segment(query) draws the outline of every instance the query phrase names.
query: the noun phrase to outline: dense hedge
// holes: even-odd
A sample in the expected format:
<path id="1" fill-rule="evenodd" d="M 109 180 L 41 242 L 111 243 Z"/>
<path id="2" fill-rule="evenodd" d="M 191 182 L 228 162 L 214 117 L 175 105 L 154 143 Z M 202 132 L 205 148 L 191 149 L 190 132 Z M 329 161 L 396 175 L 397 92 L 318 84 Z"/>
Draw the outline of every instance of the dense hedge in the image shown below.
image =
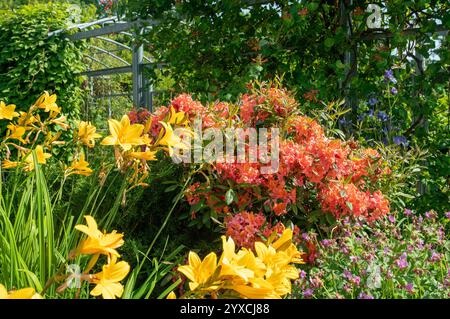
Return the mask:
<path id="1" fill-rule="evenodd" d="M 1 16 L 0 23 L 0 100 L 16 104 L 18 110 L 25 110 L 43 90 L 49 90 L 58 93 L 59 105 L 63 106 L 68 113 L 75 115 L 79 112 L 82 102 L 81 97 L 82 91 L 81 87 L 82 79 L 75 75 L 82 70 L 81 58 L 83 45 L 58 36 L 48 37 L 48 32 L 66 27 L 70 20 L 69 4 L 48 3 L 23 6 L 17 9 L 0 11 Z"/>

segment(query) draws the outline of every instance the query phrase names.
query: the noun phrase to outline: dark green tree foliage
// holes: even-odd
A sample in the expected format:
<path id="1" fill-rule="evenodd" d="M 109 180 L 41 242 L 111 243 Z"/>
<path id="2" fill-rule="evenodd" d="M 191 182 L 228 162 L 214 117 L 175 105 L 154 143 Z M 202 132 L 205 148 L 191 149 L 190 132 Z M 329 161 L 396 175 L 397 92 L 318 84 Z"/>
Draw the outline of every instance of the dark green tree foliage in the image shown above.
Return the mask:
<path id="1" fill-rule="evenodd" d="M 17 109 L 24 110 L 45 90 L 58 94 L 58 104 L 63 107 L 65 114 L 77 115 L 82 104 L 81 92 L 82 79 L 75 75 L 82 70 L 81 58 L 83 45 L 66 39 L 61 35 L 48 38 L 48 32 L 66 27 L 69 22 L 70 14 L 68 4 L 48 3 L 23 6 L 15 10 L 1 11 L 0 30 L 0 99 L 17 105 Z"/>
<path id="2" fill-rule="evenodd" d="M 449 27 L 449 1 L 384 1 L 378 4 L 387 11 L 385 21 L 389 31 L 369 30 L 365 23 L 370 13 L 364 13 L 370 1 L 354 1 L 342 11 L 341 4 L 348 1 L 321 1 L 317 0 L 303 1 L 272 1 L 202 0 L 180 1 L 163 0 L 155 1 L 127 0 L 122 7 L 131 18 L 148 18 L 158 20 L 159 25 L 150 29 L 146 37 L 151 39 L 150 50 L 160 62 L 166 62 L 177 83 L 177 90 L 216 95 L 217 93 L 234 96 L 243 89 L 247 80 L 258 77 L 264 79 L 284 74 L 284 85 L 296 88 L 301 95 L 312 89 L 319 89 L 319 96 L 331 99 L 347 94 L 344 89 L 350 80 L 358 92 L 363 80 L 370 83 L 373 78 L 383 74 L 385 69 L 392 66 L 396 57 L 390 55 L 390 50 L 399 49 L 402 53 L 409 45 L 408 40 L 418 40 L 426 54 L 434 45 L 430 33 L 437 29 Z M 360 54 L 352 65 L 344 65 L 346 52 Z M 432 68 L 433 74 L 438 73 L 442 82 L 442 65 L 448 62 L 448 53 L 438 66 Z M 349 76 L 349 69 L 356 70 L 356 61 L 362 62 L 354 79 Z M 405 35 L 400 32 L 412 27 L 421 30 Z M 362 89 L 359 95 L 364 95 L 374 89 L 373 85 Z M 380 55 L 380 48 L 385 50 Z"/>

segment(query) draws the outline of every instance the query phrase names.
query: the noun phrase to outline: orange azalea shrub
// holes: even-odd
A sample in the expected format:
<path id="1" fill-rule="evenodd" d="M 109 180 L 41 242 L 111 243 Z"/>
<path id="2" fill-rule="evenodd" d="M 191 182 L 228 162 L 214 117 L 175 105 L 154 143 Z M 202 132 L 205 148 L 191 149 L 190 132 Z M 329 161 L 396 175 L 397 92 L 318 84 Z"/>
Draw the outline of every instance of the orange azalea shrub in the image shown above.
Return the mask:
<path id="1" fill-rule="evenodd" d="M 246 211 L 258 214 L 265 213 L 274 218 L 285 215 L 292 211 L 307 214 L 318 209 L 337 218 L 347 215 L 364 217 L 368 220 L 375 220 L 389 212 L 389 203 L 378 187 L 381 178 L 390 171 L 376 150 L 361 148 L 354 142 L 348 142 L 328 137 L 320 124 L 314 119 L 300 114 L 298 104 L 288 91 L 272 85 L 263 83 L 262 85 L 250 85 L 251 92 L 242 96 L 237 104 L 218 102 L 205 106 L 188 95 L 184 94 L 175 98 L 168 107 L 161 108 L 153 115 L 149 115 L 152 120 L 152 125 L 156 132 L 161 120 L 168 117 L 170 113 L 184 112 L 191 123 L 197 115 L 201 117 L 203 128 L 209 127 L 250 129 L 263 127 L 268 128 L 277 127 L 280 131 L 279 156 L 279 167 L 277 172 L 270 174 L 263 174 L 261 168 L 264 163 L 216 162 L 203 165 L 198 179 L 195 179 L 185 191 L 186 199 L 193 209 L 190 217 L 195 218 L 202 209 L 206 212 L 223 217 Z"/>

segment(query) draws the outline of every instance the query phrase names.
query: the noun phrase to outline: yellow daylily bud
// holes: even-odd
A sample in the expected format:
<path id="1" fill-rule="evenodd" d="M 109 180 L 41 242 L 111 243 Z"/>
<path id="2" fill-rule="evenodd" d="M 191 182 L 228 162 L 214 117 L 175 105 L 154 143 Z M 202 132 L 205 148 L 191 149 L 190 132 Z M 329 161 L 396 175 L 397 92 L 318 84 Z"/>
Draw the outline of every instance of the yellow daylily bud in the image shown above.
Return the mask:
<path id="1" fill-rule="evenodd" d="M 147 150 L 144 152 L 131 152 L 130 155 L 131 157 L 148 161 L 152 160 L 156 160 L 156 151 L 153 151 Z"/>

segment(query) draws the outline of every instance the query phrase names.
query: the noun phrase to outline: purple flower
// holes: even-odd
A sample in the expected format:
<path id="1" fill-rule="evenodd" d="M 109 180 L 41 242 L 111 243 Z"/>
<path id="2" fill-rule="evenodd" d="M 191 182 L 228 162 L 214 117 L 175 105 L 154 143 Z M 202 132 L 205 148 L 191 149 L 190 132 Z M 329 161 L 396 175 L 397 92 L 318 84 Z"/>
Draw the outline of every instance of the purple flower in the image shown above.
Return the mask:
<path id="1" fill-rule="evenodd" d="M 323 286 L 323 282 L 318 276 L 314 276 L 316 277 L 311 278 L 310 283 L 311 281 L 311 286 L 315 288 L 319 288 Z"/>
<path id="2" fill-rule="evenodd" d="M 388 218 L 388 219 L 391 223 L 395 223 L 395 221 L 396 221 L 394 216 L 393 215 L 389 215 Z"/>
<path id="3" fill-rule="evenodd" d="M 405 209 L 404 211 L 404 215 L 407 216 L 408 216 L 412 215 L 412 211 L 409 209 Z"/>
<path id="4" fill-rule="evenodd" d="M 374 110 L 373 109 L 369 109 L 369 111 L 367 115 L 368 117 L 372 118 L 374 115 Z"/>
<path id="5" fill-rule="evenodd" d="M 392 87 L 390 91 L 392 95 L 394 95 L 398 94 L 398 90 L 394 87 Z"/>
<path id="6" fill-rule="evenodd" d="M 328 239 L 325 239 L 321 241 L 321 244 L 325 247 L 329 247 L 332 243 L 332 241 Z"/>
<path id="7" fill-rule="evenodd" d="M 303 270 L 301 270 L 299 274 L 300 278 L 304 279 L 305 277 L 306 279 L 306 275 L 307 275 L 305 271 Z"/>
<path id="8" fill-rule="evenodd" d="M 390 81 L 395 84 L 397 83 L 397 81 L 395 77 L 394 78 L 393 70 L 391 69 L 389 69 L 385 71 L 384 76 L 386 82 Z"/>
<path id="9" fill-rule="evenodd" d="M 428 219 L 434 219 L 435 216 L 433 212 L 428 211 L 425 213 L 425 217 Z"/>
<path id="10" fill-rule="evenodd" d="M 359 276 L 354 276 L 351 281 L 351 282 L 357 286 L 361 285 L 360 284 L 360 280 L 361 281 Z"/>
<path id="11" fill-rule="evenodd" d="M 302 239 L 306 241 L 310 241 L 310 236 L 306 233 L 302 233 Z"/>
<path id="12" fill-rule="evenodd" d="M 450 219 L 450 211 L 448 212 L 446 212 L 445 215 L 447 219 Z"/>
<path id="13" fill-rule="evenodd" d="M 409 144 L 409 143 L 406 138 L 407 137 L 401 136 L 394 136 L 393 139 L 393 143 L 397 145 L 406 146 Z"/>
<path id="14" fill-rule="evenodd" d="M 346 270 L 344 270 L 343 275 L 343 277 L 347 279 L 347 280 L 351 280 L 353 276 L 350 271 Z"/>
<path id="15" fill-rule="evenodd" d="M 441 254 L 437 253 L 433 251 L 431 256 L 430 259 L 431 262 L 439 262 L 441 259 Z"/>
<path id="16" fill-rule="evenodd" d="M 358 261 L 358 257 L 354 256 L 351 256 L 349 257 L 351 262 L 354 263 L 356 263 Z"/>
<path id="17" fill-rule="evenodd" d="M 342 220 L 342 224 L 345 225 L 349 225 L 350 224 L 350 220 L 348 216 L 346 217 Z"/>
<path id="18" fill-rule="evenodd" d="M 450 287 L 450 280 L 446 278 L 444 281 L 444 286 L 446 287 Z"/>
<path id="19" fill-rule="evenodd" d="M 312 289 L 308 288 L 307 289 L 303 291 L 303 295 L 305 298 L 309 298 L 312 297 L 312 296 L 314 292 Z"/>
<path id="20" fill-rule="evenodd" d="M 352 289 L 350 285 L 346 284 L 343 286 L 343 289 L 346 293 L 350 293 Z"/>
<path id="21" fill-rule="evenodd" d="M 378 103 L 378 100 L 375 98 L 373 97 L 368 100 L 368 104 L 371 106 L 373 106 Z"/>
<path id="22" fill-rule="evenodd" d="M 389 118 L 389 116 L 385 113 L 387 112 L 382 111 L 378 111 L 377 114 L 377 118 L 382 121 L 384 122 L 388 120 Z"/>
<path id="23" fill-rule="evenodd" d="M 413 293 L 413 291 L 414 287 L 412 283 L 409 283 L 404 286 L 404 287 L 407 292 L 412 293 Z"/>
<path id="24" fill-rule="evenodd" d="M 424 247 L 424 243 L 422 239 L 421 238 L 418 242 L 418 246 L 417 246 L 421 251 Z"/>
<path id="25" fill-rule="evenodd" d="M 403 269 L 407 268 L 409 264 L 408 265 L 407 258 L 407 254 L 405 251 L 400 257 L 400 258 L 396 260 L 396 265 L 400 268 L 398 269 Z"/>
<path id="26" fill-rule="evenodd" d="M 358 297 L 358 299 L 374 299 L 374 297 L 363 292 L 361 292 Z"/>

